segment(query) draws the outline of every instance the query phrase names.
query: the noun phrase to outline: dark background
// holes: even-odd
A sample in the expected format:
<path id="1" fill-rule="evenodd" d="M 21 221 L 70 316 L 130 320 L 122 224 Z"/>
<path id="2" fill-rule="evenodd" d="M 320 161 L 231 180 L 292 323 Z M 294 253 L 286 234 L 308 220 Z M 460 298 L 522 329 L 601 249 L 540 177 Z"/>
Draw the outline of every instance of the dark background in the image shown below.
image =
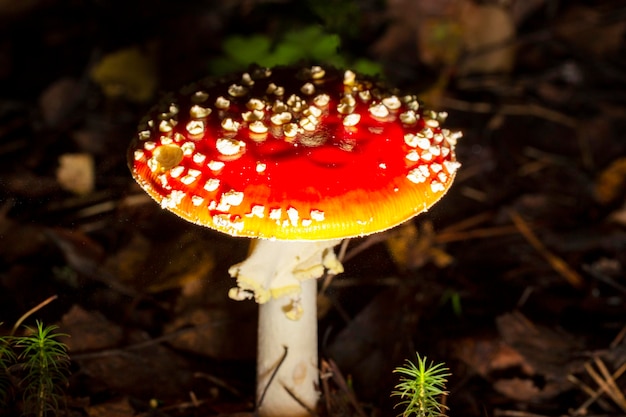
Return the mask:
<path id="1" fill-rule="evenodd" d="M 254 386 L 255 304 L 229 301 L 227 267 L 245 257 L 247 242 L 189 224 L 158 208 L 134 183 L 125 164 L 126 149 L 140 119 L 161 94 L 203 77 L 243 68 L 252 61 L 271 58 L 273 62 L 347 65 L 376 72 L 401 88 L 419 93 L 429 106 L 449 112 L 447 127 L 465 132 L 456 153 L 463 165 L 452 189 L 432 210 L 397 229 L 349 243 L 344 274 L 335 278 L 321 300 L 320 345 L 322 359 L 337 362 L 338 372 L 349 380 L 360 406 L 349 403 L 345 389 L 332 378 L 322 415 L 396 415 L 390 393 L 398 378 L 391 371 L 418 353 L 450 367 L 447 402 L 451 416 L 560 415 L 624 415 L 624 379 L 616 375 L 614 396 L 603 393 L 598 401 L 584 405 L 592 392 L 611 375 L 626 363 L 625 343 L 626 149 L 626 4 L 622 1 L 349 1 L 32 1 L 0 3 L 0 320 L 4 335 L 25 312 L 55 294 L 57 298 L 28 317 L 25 323 L 57 324 L 65 334 L 72 362 L 65 413 L 73 415 L 213 415 L 251 412 Z M 85 189 L 63 179 L 59 169 L 65 155 L 79 155 L 85 159 L 65 161 L 82 178 L 93 174 Z M 18 395 L 6 407 L 5 415 L 19 414 L 22 406 Z M 127 60 L 104 64 L 122 51 Z M 236 56 L 237 44 L 268 47 L 244 49 Z"/>

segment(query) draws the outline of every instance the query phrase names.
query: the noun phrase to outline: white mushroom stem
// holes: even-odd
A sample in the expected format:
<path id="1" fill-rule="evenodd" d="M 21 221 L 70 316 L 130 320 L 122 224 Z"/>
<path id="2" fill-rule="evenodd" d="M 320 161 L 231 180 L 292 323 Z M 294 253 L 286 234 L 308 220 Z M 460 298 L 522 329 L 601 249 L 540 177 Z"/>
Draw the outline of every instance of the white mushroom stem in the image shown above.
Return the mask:
<path id="1" fill-rule="evenodd" d="M 319 397 L 318 387 L 319 383 L 317 329 L 317 290 L 316 279 L 328 270 L 334 273 L 342 272 L 343 268 L 332 250 L 340 241 L 299 242 L 259 240 L 246 260 L 230 268 L 229 274 L 237 279 L 238 287 L 231 290 L 230 297 L 238 300 L 253 297 L 260 304 L 259 311 L 257 365 L 257 404 L 265 390 L 267 390 L 258 410 L 260 417 L 299 417 L 309 416 L 308 408 L 314 410 Z M 274 379 L 269 382 L 274 373 Z"/>

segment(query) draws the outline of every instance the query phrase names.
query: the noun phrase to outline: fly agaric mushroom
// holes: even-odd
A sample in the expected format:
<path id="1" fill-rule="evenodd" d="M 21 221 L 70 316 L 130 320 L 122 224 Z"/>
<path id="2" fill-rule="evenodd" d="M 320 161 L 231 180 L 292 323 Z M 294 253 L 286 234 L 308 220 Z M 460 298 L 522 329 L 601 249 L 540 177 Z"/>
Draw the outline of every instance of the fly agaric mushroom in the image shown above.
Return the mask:
<path id="1" fill-rule="evenodd" d="M 272 69 L 259 68 L 219 81 L 204 80 L 162 100 L 149 114 L 129 148 L 128 158 L 133 177 L 160 205 L 187 220 L 235 236 L 258 238 L 248 259 L 228 270 L 238 283 L 228 295 L 235 300 L 253 298 L 259 305 L 257 366 L 257 401 L 266 387 L 268 391 L 258 409 L 261 416 L 305 416 L 318 400 L 316 280 L 327 270 L 337 274 L 343 270 L 332 249 L 341 239 L 366 235 L 389 229 L 428 209 L 447 192 L 459 167 L 453 148 L 461 134 L 440 127 L 447 114 L 422 110 L 415 95 L 399 95 L 379 81 L 350 72 L 316 66 L 303 69 L 284 67 Z M 276 371 L 273 382 L 268 386 L 270 376 Z"/>

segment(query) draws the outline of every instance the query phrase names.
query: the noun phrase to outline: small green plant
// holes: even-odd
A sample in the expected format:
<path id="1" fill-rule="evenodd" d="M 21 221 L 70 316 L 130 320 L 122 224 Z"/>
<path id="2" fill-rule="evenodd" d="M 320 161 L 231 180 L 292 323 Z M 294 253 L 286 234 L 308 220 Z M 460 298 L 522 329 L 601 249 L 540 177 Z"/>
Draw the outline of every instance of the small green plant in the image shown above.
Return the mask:
<path id="1" fill-rule="evenodd" d="M 23 388 L 24 398 L 24 414 L 40 417 L 57 414 L 64 393 L 63 389 L 67 384 L 67 376 L 69 364 L 69 358 L 66 345 L 55 339 L 64 334 L 52 333 L 59 327 L 52 325 L 44 327 L 41 322 L 36 322 L 37 328 L 26 327 L 30 335 L 16 338 L 15 347 L 22 350 L 17 359 L 22 365 L 25 374 L 20 383 Z"/>
<path id="2" fill-rule="evenodd" d="M 367 59 L 346 59 L 345 54 L 340 53 L 341 39 L 337 34 L 327 32 L 321 27 L 317 25 L 309 25 L 287 31 L 274 39 L 267 35 L 258 33 L 246 36 L 236 34 L 226 38 L 223 43 L 223 56 L 213 58 L 209 64 L 210 72 L 214 75 L 223 75 L 248 68 L 252 63 L 267 67 L 271 67 L 279 65 L 291 65 L 301 62 L 309 62 L 319 64 L 327 64 L 339 67 L 349 66 L 358 72 L 371 75 L 379 74 L 383 71 L 380 66 L 374 62 Z"/>
<path id="3" fill-rule="evenodd" d="M 16 357 L 9 342 L 8 338 L 0 337 L 0 405 L 6 405 L 12 389 L 12 383 L 9 369 L 16 361 Z"/>
<path id="4" fill-rule="evenodd" d="M 458 291 L 452 290 L 447 290 L 443 293 L 440 305 L 444 305 L 449 303 L 453 313 L 458 317 L 462 317 L 463 313 L 461 295 Z"/>
<path id="5" fill-rule="evenodd" d="M 448 408 L 441 401 L 442 397 L 448 394 L 446 390 L 447 377 L 451 375 L 448 368 L 442 363 L 438 364 L 431 363 L 427 365 L 427 357 L 422 357 L 416 352 L 417 360 L 416 364 L 408 360 L 405 365 L 396 368 L 393 372 L 401 374 L 400 381 L 395 388 L 391 395 L 400 397 L 400 402 L 396 403 L 396 407 L 401 406 L 404 410 L 401 416 L 406 417 L 414 415 L 418 417 L 431 417 L 444 416 Z"/>
<path id="6" fill-rule="evenodd" d="M 26 327 L 27 333 L 22 336 L 14 336 L 15 332 L 29 316 L 54 300 L 57 296 L 52 296 L 41 303 L 20 317 L 8 335 L 0 337 L 0 413 L 16 408 L 16 393 L 23 395 L 22 415 L 41 417 L 57 415 L 64 396 L 64 389 L 67 384 L 67 379 L 70 361 L 65 344 L 56 339 L 67 334 L 55 333 L 58 327 L 53 325 L 45 326 L 37 320 L 35 328 Z"/>

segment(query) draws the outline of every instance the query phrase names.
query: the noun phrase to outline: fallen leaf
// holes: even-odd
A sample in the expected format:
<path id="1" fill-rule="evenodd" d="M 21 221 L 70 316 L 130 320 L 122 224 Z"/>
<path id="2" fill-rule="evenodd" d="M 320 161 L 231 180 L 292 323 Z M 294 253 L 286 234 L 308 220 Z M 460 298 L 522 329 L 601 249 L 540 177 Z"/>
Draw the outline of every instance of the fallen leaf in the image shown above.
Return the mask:
<path id="1" fill-rule="evenodd" d="M 526 20 L 531 15 L 539 10 L 544 7 L 547 0 L 514 0 L 507 2 L 510 4 L 511 14 L 516 24 L 520 24 Z"/>
<path id="2" fill-rule="evenodd" d="M 59 184 L 63 189 L 79 195 L 83 195 L 91 193 L 94 189 L 95 185 L 95 164 L 93 158 L 90 154 L 83 153 L 79 154 L 64 154 L 59 157 L 59 166 L 56 173 L 56 177 Z"/>
<path id="3" fill-rule="evenodd" d="M 602 204 L 609 204 L 615 202 L 619 197 L 623 196 L 626 185 L 626 156 L 615 160 L 599 174 L 595 181 L 594 188 L 594 194 L 597 201 Z"/>
<path id="4" fill-rule="evenodd" d="M 526 401 L 544 399 L 551 399 L 570 388 L 571 384 L 567 380 L 567 373 L 579 366 L 579 361 L 572 357 L 572 352 L 580 345 L 569 336 L 541 326 L 535 326 L 518 313 L 500 315 L 497 320 L 500 336 L 484 337 L 480 338 L 474 337 L 462 339 L 454 343 L 455 355 L 474 370 L 480 376 L 491 381 L 495 390 L 508 397 L 517 401 Z"/>
<path id="5" fill-rule="evenodd" d="M 454 17 L 444 16 L 427 17 L 423 19 L 417 30 L 418 48 L 420 61 L 431 67 L 445 67 L 450 66 L 457 62 L 463 47 L 463 29 L 459 23 Z"/>
<path id="6" fill-rule="evenodd" d="M 26 259 L 30 257 L 36 257 L 37 254 L 43 252 L 46 241 L 43 228 L 39 224 L 33 223 L 21 223 L 7 217 L 2 212 L 0 215 L 0 258 L 9 265 L 17 264 L 19 259 Z"/>
<path id="7" fill-rule="evenodd" d="M 626 22 L 622 19 L 607 20 L 613 12 L 606 10 L 598 10 L 597 6 L 586 6 L 579 5 L 569 7 L 555 27 L 554 32 L 557 37 L 568 43 L 576 49 L 582 54 L 591 54 L 598 57 L 604 57 L 618 52 L 623 44 L 623 37 L 626 32 Z"/>
<path id="8" fill-rule="evenodd" d="M 202 239 L 198 239 L 196 233 L 185 233 L 178 239 L 170 244 L 170 248 L 164 253 L 175 253 L 175 256 L 168 257 L 167 262 L 159 268 L 159 273 L 158 277 L 154 278 L 147 287 L 147 291 L 151 293 L 156 293 L 172 289 L 183 287 L 192 282 L 205 279 L 209 276 L 215 264 L 212 251 L 206 241 Z"/>
<path id="9" fill-rule="evenodd" d="M 581 341 L 564 332 L 551 329 L 545 326 L 535 325 L 521 314 L 516 312 L 499 316 L 496 321 L 500 333 L 505 341 L 522 355 L 531 368 L 552 378 L 564 380 L 569 372 L 568 368 L 577 362 L 573 358 L 582 347 Z"/>
<path id="10" fill-rule="evenodd" d="M 79 364 L 84 380 L 83 384 L 91 384 L 101 389 L 103 385 L 113 392 L 119 391 L 131 396 L 136 396 L 146 401 L 152 398 L 159 398 L 165 400 L 181 398 L 193 387 L 193 373 L 187 361 L 170 349 L 153 340 L 143 331 L 118 328 L 117 332 L 124 332 L 124 345 L 116 348 L 76 355 L 72 355 L 72 359 Z"/>
<path id="11" fill-rule="evenodd" d="M 615 210 L 609 214 L 608 219 L 611 222 L 622 226 L 626 226 L 626 204 L 623 204 L 619 209 Z"/>
<path id="12" fill-rule="evenodd" d="M 512 368 L 518 368 L 523 373 L 527 375 L 532 375 L 535 371 L 529 364 L 525 363 L 523 358 L 517 351 L 497 337 L 484 337 L 480 338 L 476 337 L 469 337 L 455 342 L 455 355 L 481 376 L 487 378 L 495 372 L 503 371 Z"/>
<path id="13" fill-rule="evenodd" d="M 374 54 L 397 59 L 408 54 L 418 54 L 421 61 L 428 65 L 437 67 L 444 66 L 456 61 L 460 48 L 461 36 L 458 25 L 452 16 L 459 0 L 387 0 L 387 13 L 391 22 L 386 32 L 376 43 L 373 47 Z"/>
<path id="14" fill-rule="evenodd" d="M 171 339 L 170 344 L 178 349 L 222 360 L 243 359 L 250 359 L 255 356 L 256 348 L 256 322 L 252 320 L 243 321 L 226 309 L 215 307 L 210 308 L 200 307 L 192 310 L 179 313 L 174 320 L 165 326 L 165 333 L 171 333 L 178 332 L 179 334 Z"/>
<path id="15" fill-rule="evenodd" d="M 85 411 L 87 412 L 88 417 L 131 417 L 136 416 L 136 412 L 130 403 L 129 398 L 125 397 L 123 398 L 114 400 L 110 400 L 104 403 L 86 407 Z"/>
<path id="16" fill-rule="evenodd" d="M 515 49 L 506 43 L 513 40 L 516 32 L 513 19 L 509 10 L 503 7 L 491 4 L 477 4 L 471 0 L 462 0 L 460 4 L 458 15 L 462 36 L 463 47 L 466 58 L 462 60 L 458 70 L 459 74 L 482 73 L 507 73 L 511 71 L 514 63 Z"/>
<path id="17" fill-rule="evenodd" d="M 542 397 L 542 390 L 536 385 L 532 379 L 514 378 L 506 379 L 502 378 L 497 380 L 493 384 L 494 389 L 510 398 L 511 398 L 517 401 L 531 401 Z"/>
<path id="18" fill-rule="evenodd" d="M 103 264 L 103 268 L 122 282 L 132 282 L 140 276 L 146 261 L 150 255 L 153 246 L 149 239 L 135 231 L 127 243 L 116 252 L 107 257 Z"/>
<path id="19" fill-rule="evenodd" d="M 385 242 L 389 252 L 398 267 L 405 270 L 418 268 L 430 262 L 441 268 L 449 265 L 454 260 L 451 256 L 433 243 L 436 236 L 432 223 L 427 221 L 422 223 L 419 232 L 414 222 L 406 222 L 394 230 Z"/>
<path id="20" fill-rule="evenodd" d="M 48 126 L 57 126 L 59 122 L 63 120 L 64 117 L 68 116 L 77 104 L 80 89 L 77 81 L 71 78 L 62 78 L 55 82 L 43 91 L 39 98 L 39 106 L 43 120 Z"/>
<path id="21" fill-rule="evenodd" d="M 86 352 L 99 350 L 109 348 L 116 346 L 121 342 L 123 335 L 122 329 L 109 321 L 101 314 L 97 312 L 89 312 L 77 305 L 73 305 L 70 309 L 61 319 L 60 328 L 62 332 L 72 336 L 59 338 L 66 344 L 70 353 Z"/>
<path id="22" fill-rule="evenodd" d="M 157 88 L 157 72 L 151 55 L 137 46 L 117 51 L 103 57 L 94 67 L 91 72 L 91 77 L 101 88 L 106 96 L 110 98 L 116 98 L 123 97 L 134 102 L 146 102 L 152 98 Z"/>

